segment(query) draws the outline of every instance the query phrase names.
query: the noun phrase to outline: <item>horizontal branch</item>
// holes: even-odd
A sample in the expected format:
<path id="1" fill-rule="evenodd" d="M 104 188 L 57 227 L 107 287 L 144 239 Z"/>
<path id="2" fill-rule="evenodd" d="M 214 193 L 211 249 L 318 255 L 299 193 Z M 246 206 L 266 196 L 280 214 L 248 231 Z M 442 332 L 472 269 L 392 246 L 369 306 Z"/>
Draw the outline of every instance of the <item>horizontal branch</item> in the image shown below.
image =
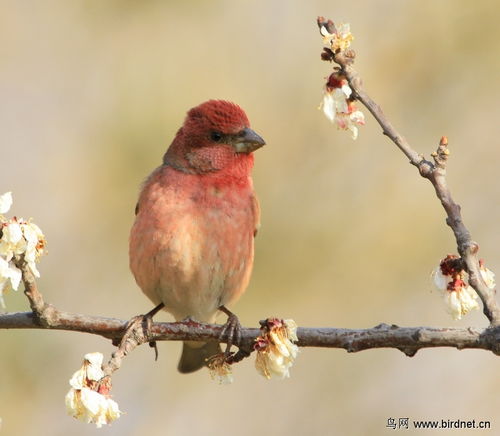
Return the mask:
<path id="1" fill-rule="evenodd" d="M 299 327 L 297 333 L 299 346 L 306 347 L 340 348 L 353 352 L 377 348 L 395 348 L 412 357 L 421 348 L 448 347 L 463 349 L 485 349 L 500 355 L 500 327 L 482 329 L 468 328 L 401 327 L 395 325 L 381 324 L 373 328 L 361 329 L 327 328 L 313 328 Z M 99 335 L 116 342 L 122 338 L 128 322 L 120 319 L 84 315 L 52 310 L 53 318 L 42 325 L 31 312 L 11 313 L 0 315 L 0 329 L 41 329 L 75 331 Z M 150 334 L 145 338 L 144 342 L 173 340 L 178 341 L 218 341 L 222 325 L 205 324 L 190 320 L 181 322 L 165 323 L 153 323 Z M 259 328 L 242 328 L 242 347 L 250 349 L 255 339 L 260 333 Z"/>

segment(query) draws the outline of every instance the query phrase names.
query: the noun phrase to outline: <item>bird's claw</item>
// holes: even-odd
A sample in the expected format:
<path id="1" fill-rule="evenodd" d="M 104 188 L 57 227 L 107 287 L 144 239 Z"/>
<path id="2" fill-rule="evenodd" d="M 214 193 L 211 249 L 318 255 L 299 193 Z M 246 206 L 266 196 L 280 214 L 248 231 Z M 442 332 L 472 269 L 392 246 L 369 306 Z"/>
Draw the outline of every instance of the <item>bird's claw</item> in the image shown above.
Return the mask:
<path id="1" fill-rule="evenodd" d="M 130 319 L 125 327 L 125 331 L 120 341 L 120 345 L 128 340 L 132 335 L 138 336 L 142 340 L 147 339 L 151 334 L 152 325 L 153 321 L 153 316 L 157 314 L 165 305 L 161 303 L 149 312 L 143 315 L 137 315 Z M 158 351 L 156 341 L 149 341 L 150 347 L 154 348 L 155 354 L 155 360 L 159 359 L 158 358 Z M 116 345 L 114 340 L 113 344 Z"/>
<path id="2" fill-rule="evenodd" d="M 227 344 L 224 354 L 228 359 L 230 355 L 230 349 L 233 344 L 239 347 L 241 342 L 241 331 L 242 327 L 238 318 L 238 317 L 223 306 L 218 309 L 228 315 L 228 319 L 224 325 L 219 336 L 219 340 L 221 341 L 225 339 Z"/>
<path id="3" fill-rule="evenodd" d="M 159 360 L 158 359 L 159 354 L 157 346 L 157 342 L 155 341 L 150 341 L 149 344 L 150 347 L 154 349 L 155 355 L 155 361 Z"/>

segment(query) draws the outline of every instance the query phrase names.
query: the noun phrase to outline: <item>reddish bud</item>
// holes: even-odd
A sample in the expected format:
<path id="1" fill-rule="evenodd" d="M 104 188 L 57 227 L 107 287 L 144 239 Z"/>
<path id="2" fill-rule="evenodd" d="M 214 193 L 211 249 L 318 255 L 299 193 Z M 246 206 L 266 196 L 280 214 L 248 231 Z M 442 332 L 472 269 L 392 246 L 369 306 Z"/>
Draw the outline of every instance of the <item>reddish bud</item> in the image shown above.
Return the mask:
<path id="1" fill-rule="evenodd" d="M 461 258 L 456 255 L 449 254 L 441 261 L 440 266 L 442 274 L 446 276 L 454 276 L 461 273 L 463 271 Z"/>
<path id="2" fill-rule="evenodd" d="M 273 328 L 279 328 L 283 327 L 283 320 L 278 318 L 268 318 L 266 321 L 266 325 L 267 329 L 271 330 Z"/>
<path id="3" fill-rule="evenodd" d="M 344 77 L 335 72 L 329 76 L 326 87 L 331 88 L 341 88 L 345 79 Z"/>

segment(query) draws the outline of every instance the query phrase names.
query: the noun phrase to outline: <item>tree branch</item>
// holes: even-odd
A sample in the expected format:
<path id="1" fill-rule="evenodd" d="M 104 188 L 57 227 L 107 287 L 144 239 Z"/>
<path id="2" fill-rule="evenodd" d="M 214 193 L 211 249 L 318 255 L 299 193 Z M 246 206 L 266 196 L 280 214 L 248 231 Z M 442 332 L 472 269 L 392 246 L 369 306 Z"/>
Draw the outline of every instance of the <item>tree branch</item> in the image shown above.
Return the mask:
<path id="1" fill-rule="evenodd" d="M 477 254 L 479 246 L 472 238 L 462 219 L 460 206 L 454 201 L 446 181 L 446 165 L 449 152 L 447 139 L 443 137 L 437 151 L 433 153 L 434 163 L 427 160 L 413 149 L 408 142 L 394 127 L 387 118 L 378 104 L 363 90 L 362 81 L 358 73 L 352 66 L 355 58 L 355 52 L 349 49 L 345 51 L 330 52 L 324 60 L 332 60 L 340 66 L 340 71 L 346 78 L 353 92 L 354 98 L 362 103 L 369 111 L 381 127 L 384 135 L 390 138 L 396 145 L 408 158 L 411 164 L 418 168 L 420 175 L 430 181 L 434 187 L 436 194 L 447 214 L 446 222 L 453 232 L 456 240 L 458 252 L 463 260 L 465 269 L 469 275 L 469 283 L 480 297 L 483 303 L 483 311 L 492 326 L 500 326 L 500 309 L 496 302 L 495 291 L 488 288 L 481 276 L 479 261 Z M 334 28 L 332 21 L 319 17 L 317 21 L 319 28 L 325 27 L 333 34 Z"/>
<path id="2" fill-rule="evenodd" d="M 469 328 L 400 327 L 396 325 L 381 324 L 373 328 L 361 329 L 327 328 L 309 328 L 301 327 L 297 329 L 298 345 L 302 347 L 341 348 L 349 352 L 355 352 L 377 348 L 395 348 L 412 357 L 418 350 L 424 348 L 447 347 L 462 349 L 480 349 L 489 350 L 496 354 L 500 354 L 500 327 L 483 329 Z M 44 325 L 38 323 L 35 316 L 30 312 L 12 313 L 0 315 L 0 329 L 41 329 L 74 331 L 98 335 L 116 342 L 121 340 L 129 322 L 119 319 L 77 314 L 59 311 L 52 307 L 52 316 L 49 322 Z M 157 341 L 219 341 L 222 325 L 198 323 L 192 320 L 182 322 L 164 323 L 153 323 L 150 332 L 138 337 L 136 346 L 146 342 Z M 242 328 L 242 348 L 251 349 L 255 338 L 260 334 L 260 328 Z"/>

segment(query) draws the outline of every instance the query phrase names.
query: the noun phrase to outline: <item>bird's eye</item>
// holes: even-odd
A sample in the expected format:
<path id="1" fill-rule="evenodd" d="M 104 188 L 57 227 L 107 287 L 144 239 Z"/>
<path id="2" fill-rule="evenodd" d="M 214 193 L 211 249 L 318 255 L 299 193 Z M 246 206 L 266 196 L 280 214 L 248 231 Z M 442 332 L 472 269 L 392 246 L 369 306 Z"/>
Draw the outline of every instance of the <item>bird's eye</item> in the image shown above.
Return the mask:
<path id="1" fill-rule="evenodd" d="M 215 142 L 220 142 L 223 138 L 223 134 L 217 131 L 212 131 L 211 134 L 211 140 L 213 140 Z"/>

